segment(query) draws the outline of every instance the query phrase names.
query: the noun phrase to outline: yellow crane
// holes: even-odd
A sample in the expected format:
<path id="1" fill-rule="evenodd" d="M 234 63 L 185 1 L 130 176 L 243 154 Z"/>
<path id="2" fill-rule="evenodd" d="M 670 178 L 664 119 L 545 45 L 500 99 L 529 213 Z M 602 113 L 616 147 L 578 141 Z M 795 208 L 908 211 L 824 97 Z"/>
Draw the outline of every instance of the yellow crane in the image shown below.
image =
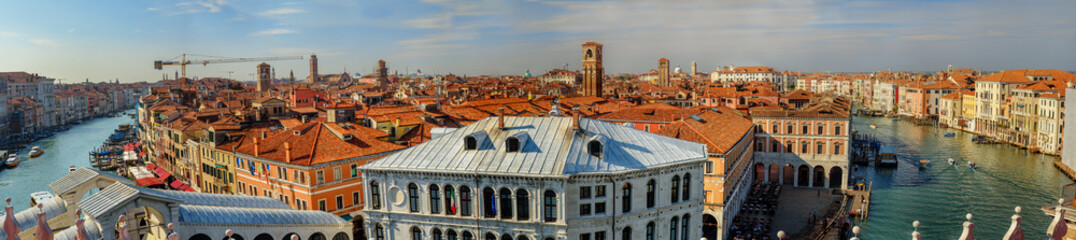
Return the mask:
<path id="1" fill-rule="evenodd" d="M 162 70 L 164 66 L 168 66 L 179 65 L 181 68 L 182 79 L 186 79 L 186 66 L 190 64 L 201 64 L 204 66 L 208 64 L 225 63 L 251 62 L 264 61 L 289 60 L 299 60 L 303 59 L 303 56 L 289 56 L 267 57 L 241 58 L 223 58 L 199 60 L 187 60 L 187 55 L 203 57 L 215 57 L 213 56 L 204 56 L 184 53 L 180 56 L 175 57 L 170 60 L 158 60 L 154 61 L 154 69 Z M 180 58 L 180 61 L 175 61 L 176 58 Z"/>

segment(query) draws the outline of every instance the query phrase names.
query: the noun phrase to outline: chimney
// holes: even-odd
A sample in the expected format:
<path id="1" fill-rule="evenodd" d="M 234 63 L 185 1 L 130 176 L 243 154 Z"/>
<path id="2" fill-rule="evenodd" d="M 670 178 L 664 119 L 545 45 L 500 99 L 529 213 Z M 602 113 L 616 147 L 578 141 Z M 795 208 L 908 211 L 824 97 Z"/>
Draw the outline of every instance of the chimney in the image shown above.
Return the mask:
<path id="1" fill-rule="evenodd" d="M 579 130 L 580 128 L 580 114 L 578 106 L 572 108 L 572 116 L 571 129 L 575 130 Z"/>
<path id="2" fill-rule="evenodd" d="M 260 143 L 259 138 L 255 137 L 254 140 L 254 153 L 255 157 L 258 157 L 260 154 Z"/>
<path id="3" fill-rule="evenodd" d="M 498 125 L 499 129 L 503 129 L 505 128 L 504 119 L 504 112 L 505 108 L 502 107 L 498 109 Z"/>
<path id="4" fill-rule="evenodd" d="M 285 142 L 284 144 L 285 154 L 285 161 L 287 162 L 291 162 L 292 158 L 291 157 L 291 147 L 289 142 Z"/>

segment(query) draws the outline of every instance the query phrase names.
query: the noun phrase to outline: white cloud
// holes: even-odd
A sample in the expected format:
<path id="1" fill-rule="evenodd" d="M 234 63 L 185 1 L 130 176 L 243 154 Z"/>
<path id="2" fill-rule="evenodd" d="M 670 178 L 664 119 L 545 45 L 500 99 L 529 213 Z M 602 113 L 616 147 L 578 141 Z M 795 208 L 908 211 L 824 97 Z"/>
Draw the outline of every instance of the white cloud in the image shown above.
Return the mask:
<path id="1" fill-rule="evenodd" d="M 923 35 L 918 35 L 902 36 L 898 37 L 902 40 L 923 41 L 931 41 L 952 40 L 958 40 L 963 38 L 954 35 L 938 34 L 925 34 Z"/>
<path id="2" fill-rule="evenodd" d="M 229 3 L 225 0 L 207 0 L 203 1 L 199 1 L 179 2 L 174 5 L 180 9 L 170 14 L 174 15 L 185 14 L 201 13 L 205 12 L 212 13 L 220 12 L 223 6 Z M 146 10 L 155 11 L 149 9 L 155 9 L 151 8 Z"/>
<path id="3" fill-rule="evenodd" d="M 30 39 L 29 41 L 34 44 L 37 45 L 41 46 L 54 47 L 58 47 L 59 45 L 55 40 L 49 39 Z"/>
<path id="4" fill-rule="evenodd" d="M 302 13 L 306 11 L 301 9 L 287 8 L 279 8 L 281 9 L 277 9 L 266 11 L 259 13 L 259 15 L 265 16 L 278 15 L 282 15 L 291 14 Z"/>
<path id="5" fill-rule="evenodd" d="M 74 33 L 75 31 L 75 29 L 73 28 L 68 29 L 66 32 L 69 33 Z"/>
<path id="6" fill-rule="evenodd" d="M 254 36 L 264 36 L 275 35 L 292 34 L 297 32 L 297 31 L 290 29 L 269 29 L 271 30 L 266 30 L 258 32 L 252 33 L 249 35 Z"/>
<path id="7" fill-rule="evenodd" d="M 149 7 L 151 8 L 147 8 L 146 11 L 157 11 L 161 10 L 161 8 Z"/>
<path id="8" fill-rule="evenodd" d="M 22 36 L 22 34 L 13 32 L 0 31 L 0 36 L 7 37 L 18 37 Z"/>

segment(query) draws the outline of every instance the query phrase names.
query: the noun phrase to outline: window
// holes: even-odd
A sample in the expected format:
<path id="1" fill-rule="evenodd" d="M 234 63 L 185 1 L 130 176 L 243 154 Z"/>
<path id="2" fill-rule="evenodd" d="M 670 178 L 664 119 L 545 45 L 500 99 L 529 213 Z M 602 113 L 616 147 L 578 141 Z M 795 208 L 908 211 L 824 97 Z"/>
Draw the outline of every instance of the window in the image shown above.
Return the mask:
<path id="1" fill-rule="evenodd" d="M 713 163 L 712 161 L 709 161 L 705 162 L 705 166 L 704 166 L 706 174 L 707 173 L 712 173 L 713 171 Z"/>
<path id="2" fill-rule="evenodd" d="M 511 198 L 512 194 L 510 190 L 505 188 L 501 188 L 499 192 L 500 192 L 500 214 L 502 219 L 511 219 L 513 215 L 512 210 L 512 200 Z"/>
<path id="3" fill-rule="evenodd" d="M 654 207 L 655 203 L 655 197 L 656 191 L 655 180 L 652 179 L 648 181 L 646 188 L 646 208 L 650 208 Z"/>
<path id="4" fill-rule="evenodd" d="M 461 216 L 471 216 L 471 192 L 470 188 L 466 186 L 462 186 L 460 190 L 461 194 L 460 195 L 460 210 Z"/>
<path id="5" fill-rule="evenodd" d="M 840 124 L 836 124 L 835 126 L 834 133 L 836 135 L 840 135 L 842 134 L 841 130 L 841 126 Z"/>
<path id="6" fill-rule="evenodd" d="M 375 234 L 374 232 L 375 238 L 377 240 L 384 240 L 385 238 L 384 232 L 384 228 L 381 224 L 377 224 L 375 227 Z"/>
<path id="7" fill-rule="evenodd" d="M 690 214 L 686 214 L 682 217 L 681 222 L 682 222 L 681 229 L 681 240 L 688 240 L 689 232 L 689 220 Z"/>
<path id="8" fill-rule="evenodd" d="M 589 204 L 580 204 L 579 208 L 579 212 L 580 216 L 584 216 L 592 214 L 591 213 L 591 205 Z"/>
<path id="9" fill-rule="evenodd" d="M 477 149 L 477 138 L 476 138 L 473 136 L 467 136 L 464 138 L 465 144 L 465 150 L 473 150 Z"/>
<path id="10" fill-rule="evenodd" d="M 419 207 L 419 194 L 417 185 L 413 183 L 412 183 L 408 185 L 409 202 L 410 212 L 419 212 L 420 208 Z"/>
<path id="11" fill-rule="evenodd" d="M 455 202 L 456 202 L 455 192 L 453 186 L 449 185 L 444 186 L 445 202 L 445 211 L 446 215 L 455 215 L 457 211 Z"/>
<path id="12" fill-rule="evenodd" d="M 806 124 L 802 126 L 802 134 L 809 134 L 808 129 L 809 126 Z"/>
<path id="13" fill-rule="evenodd" d="M 678 175 L 674 175 L 671 182 L 671 193 L 670 191 L 671 202 L 674 203 L 678 202 L 679 200 L 680 179 Z"/>
<path id="14" fill-rule="evenodd" d="M 792 153 L 793 151 L 793 141 L 788 141 L 786 142 L 785 151 L 788 153 Z"/>
<path id="15" fill-rule="evenodd" d="M 648 240 L 654 240 L 655 223 L 653 222 L 649 222 L 646 226 L 645 232 L 646 231 L 645 239 Z"/>
<path id="16" fill-rule="evenodd" d="M 816 150 L 815 154 L 823 154 L 824 152 L 824 142 L 817 142 L 816 145 Z"/>
<path id="17" fill-rule="evenodd" d="M 430 212 L 434 214 L 440 213 L 440 208 L 442 203 L 439 188 L 437 185 L 430 185 L 429 188 L 430 208 Z"/>
<path id="18" fill-rule="evenodd" d="M 506 234 L 502 234 L 501 239 L 502 240 L 513 240 L 511 236 L 509 234 L 505 233 Z"/>
<path id="19" fill-rule="evenodd" d="M 358 205 L 360 201 L 361 198 L 359 192 L 357 191 L 352 193 L 352 200 L 353 205 Z"/>
<path id="20" fill-rule="evenodd" d="M 556 195 L 552 190 L 546 190 L 543 195 L 544 209 L 544 222 L 554 222 L 557 220 L 556 209 L 557 204 Z"/>
<path id="21" fill-rule="evenodd" d="M 840 155 L 844 154 L 843 153 L 841 149 L 841 143 L 834 143 L 834 150 L 833 154 Z"/>
<path id="22" fill-rule="evenodd" d="M 474 238 L 472 234 L 468 231 L 464 231 L 462 234 L 462 236 L 463 240 L 474 240 Z"/>
<path id="23" fill-rule="evenodd" d="M 327 211 L 326 208 L 326 200 L 324 199 L 320 199 L 319 201 L 318 199 L 318 204 L 320 212 L 321 211 Z"/>
<path id="24" fill-rule="evenodd" d="M 447 231 L 447 240 L 458 240 L 458 236 L 456 231 L 451 229 L 450 229 L 448 230 Z M 447 187 L 446 188 L 447 190 Z"/>
<path id="25" fill-rule="evenodd" d="M 594 187 L 595 198 L 596 197 L 605 197 L 606 195 L 605 191 L 606 187 L 605 185 L 598 185 Z"/>
<path id="26" fill-rule="evenodd" d="M 817 127 L 817 134 L 819 135 L 823 135 L 824 133 L 824 125 L 822 124 L 818 124 Z"/>
<path id="27" fill-rule="evenodd" d="M 631 203 L 632 197 L 632 185 L 629 183 L 627 183 L 623 185 L 622 190 L 622 212 L 625 213 L 630 212 L 632 207 Z"/>
<path id="28" fill-rule="evenodd" d="M 529 192 L 523 189 L 517 189 L 516 194 L 516 198 L 517 220 L 527 220 L 530 218 L 529 213 Z"/>
<path id="29" fill-rule="evenodd" d="M 603 231 L 599 232 L 594 233 L 595 238 L 593 239 L 596 240 L 605 240 L 605 232 Z"/>
<path id="30" fill-rule="evenodd" d="M 622 236 L 621 240 L 632 240 L 631 236 L 632 230 L 632 228 L 630 227 L 625 227 L 622 231 L 621 237 Z"/>
<path id="31" fill-rule="evenodd" d="M 336 201 L 336 209 L 334 210 L 338 210 L 343 209 L 343 204 L 344 200 L 342 195 L 337 195 L 335 199 Z"/>
<path id="32" fill-rule="evenodd" d="M 324 183 L 325 181 L 324 174 L 323 170 L 318 170 L 316 173 L 316 182 L 315 180 L 314 184 Z"/>
<path id="33" fill-rule="evenodd" d="M 777 123 L 772 123 L 772 129 L 771 133 L 776 134 L 777 134 L 779 130 L 779 125 L 781 124 Z"/>
<path id="34" fill-rule="evenodd" d="M 690 198 L 690 194 L 691 190 L 690 186 L 691 176 L 690 174 L 685 174 L 683 178 L 683 180 L 682 199 L 687 202 Z"/>
<path id="35" fill-rule="evenodd" d="M 588 152 L 593 156 L 597 157 L 601 157 L 602 155 L 602 145 L 600 141 L 595 140 L 591 140 L 588 144 Z"/>
<path id="36" fill-rule="evenodd" d="M 587 186 L 583 187 L 580 187 L 579 193 L 580 199 L 587 199 L 591 198 L 591 187 Z"/>
<path id="37" fill-rule="evenodd" d="M 495 191 L 491 188 L 487 187 L 483 190 L 482 203 L 483 207 L 484 205 L 483 212 L 485 218 L 492 218 L 496 217 L 496 200 Z"/>
<path id="38" fill-rule="evenodd" d="M 437 228 L 434 228 L 431 235 L 432 235 L 433 240 L 443 240 L 443 238 L 441 230 Z"/>
<path id="39" fill-rule="evenodd" d="M 421 230 L 417 227 L 412 227 L 411 230 L 411 239 L 414 240 L 422 240 L 422 234 Z"/>
<path id="40" fill-rule="evenodd" d="M 604 214 L 606 211 L 606 203 L 604 202 L 598 202 L 594 204 L 594 214 Z"/>
<path id="41" fill-rule="evenodd" d="M 677 240 L 677 228 L 679 224 L 678 222 L 678 218 L 674 216 L 670 221 L 670 240 Z"/>
<path id="42" fill-rule="evenodd" d="M 371 181 L 370 185 L 371 199 L 371 207 L 374 209 L 380 209 L 381 196 L 380 193 L 379 184 L 375 181 Z"/>
<path id="43" fill-rule="evenodd" d="M 590 234 L 588 233 L 582 233 L 584 234 L 580 234 L 579 239 L 582 240 L 590 240 Z"/>
<path id="44" fill-rule="evenodd" d="M 334 181 L 338 181 L 338 180 L 342 179 L 341 174 L 341 168 L 338 166 L 333 168 L 333 179 Z"/>
<path id="45" fill-rule="evenodd" d="M 764 140 L 756 140 L 754 146 L 754 151 L 759 152 L 763 152 L 764 150 Z"/>
<path id="46" fill-rule="evenodd" d="M 793 134 L 794 129 L 794 125 L 790 124 L 788 125 L 787 126 L 787 130 L 786 134 Z"/>
<path id="47" fill-rule="evenodd" d="M 350 167 L 350 177 L 352 177 L 353 178 L 358 176 L 358 165 L 356 164 L 351 164 Z"/>
<path id="48" fill-rule="evenodd" d="M 801 149 L 800 147 L 801 153 L 805 154 L 808 153 L 808 149 L 809 149 L 808 145 L 809 143 L 805 141 L 801 142 Z"/>

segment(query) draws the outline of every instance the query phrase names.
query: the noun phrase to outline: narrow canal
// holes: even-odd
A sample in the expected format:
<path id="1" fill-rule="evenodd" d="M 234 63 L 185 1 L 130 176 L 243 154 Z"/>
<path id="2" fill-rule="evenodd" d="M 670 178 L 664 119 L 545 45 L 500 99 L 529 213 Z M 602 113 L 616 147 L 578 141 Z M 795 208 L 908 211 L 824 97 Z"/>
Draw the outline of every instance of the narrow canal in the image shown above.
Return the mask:
<path id="1" fill-rule="evenodd" d="M 118 125 L 126 123 L 134 123 L 134 119 L 125 115 L 121 117 L 107 117 L 90 120 L 75 126 L 68 130 L 55 133 L 52 137 L 42 139 L 33 143 L 18 153 L 21 161 L 16 168 L 0 170 L 0 199 L 10 197 L 17 211 L 30 207 L 30 192 L 45 191 L 51 192 L 47 185 L 67 174 L 70 166 L 83 167 L 89 167 L 88 154 L 92 149 L 102 144 L 105 139 L 114 132 Z M 36 158 L 28 158 L 27 154 L 31 146 L 41 146 L 46 153 Z"/>
<path id="2" fill-rule="evenodd" d="M 1010 225 L 1014 207 L 1021 206 L 1024 232 L 1029 239 L 1043 239 L 1050 219 L 1039 209 L 1057 200 L 1061 185 L 1073 182 L 1052 166 L 1053 156 L 1032 153 L 1006 144 L 975 145 L 970 139 L 975 135 L 951 129 L 919 126 L 903 121 L 894 122 L 889 118 L 855 117 L 854 124 L 859 133 L 874 136 L 886 145 L 882 151 L 896 153 L 900 160 L 898 168 L 878 169 L 861 167 L 853 173 L 873 182 L 873 200 L 868 219 L 859 225 L 863 228 L 862 239 L 908 239 L 913 230 L 912 221 L 921 221 L 919 231 L 925 239 L 955 239 L 960 236 L 965 214 L 972 213 L 976 237 L 1000 239 Z M 914 163 L 921 159 L 931 160 L 928 169 L 920 170 Z M 972 170 L 967 167 L 967 161 L 974 161 L 978 169 Z M 947 163 L 948 157 L 958 161 L 954 166 Z M 944 137 L 945 132 L 955 132 L 955 137 Z M 877 129 L 872 129 L 869 124 L 877 124 Z"/>

